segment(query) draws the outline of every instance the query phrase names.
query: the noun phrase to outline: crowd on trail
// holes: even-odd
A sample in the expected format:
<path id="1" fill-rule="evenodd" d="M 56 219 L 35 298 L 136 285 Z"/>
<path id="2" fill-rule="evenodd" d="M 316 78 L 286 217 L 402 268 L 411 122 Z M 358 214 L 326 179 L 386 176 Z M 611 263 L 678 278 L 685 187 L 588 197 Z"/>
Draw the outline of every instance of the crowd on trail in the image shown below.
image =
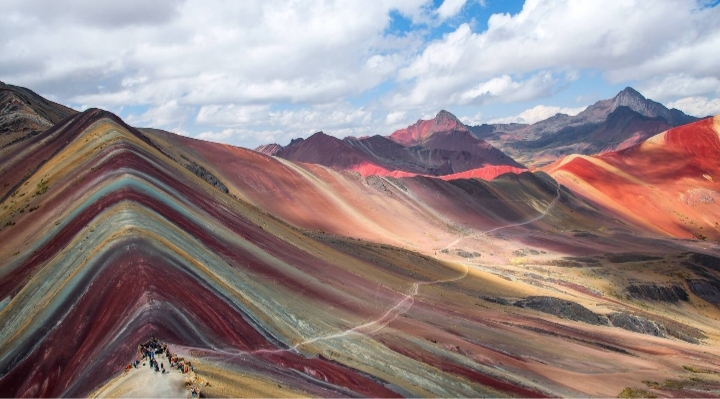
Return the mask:
<path id="1" fill-rule="evenodd" d="M 151 339 L 145 343 L 138 344 L 138 355 L 141 360 L 136 360 L 128 365 L 125 369 L 137 368 L 147 365 L 156 372 L 163 374 L 170 373 L 172 368 L 185 374 L 192 372 L 194 373 L 194 369 L 191 362 L 171 352 L 167 344 L 159 340 L 151 335 Z M 200 388 L 191 384 L 187 386 L 193 398 L 200 398 Z M 168 369 L 166 369 L 163 360 L 168 361 Z"/>

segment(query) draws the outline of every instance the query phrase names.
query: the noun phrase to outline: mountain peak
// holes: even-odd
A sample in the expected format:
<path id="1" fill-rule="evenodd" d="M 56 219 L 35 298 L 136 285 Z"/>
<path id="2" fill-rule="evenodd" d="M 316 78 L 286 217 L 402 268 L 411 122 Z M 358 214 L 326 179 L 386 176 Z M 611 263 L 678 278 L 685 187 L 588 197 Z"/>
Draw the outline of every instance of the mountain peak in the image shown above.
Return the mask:
<path id="1" fill-rule="evenodd" d="M 635 109 L 640 110 L 646 110 L 651 107 L 655 108 L 652 104 L 661 105 L 649 100 L 636 90 L 631 87 L 626 87 L 613 98 L 614 102 L 613 110 L 614 109 L 621 106 L 628 106 Z"/>
<path id="2" fill-rule="evenodd" d="M 323 139 L 330 136 L 326 134 L 322 131 L 319 131 L 314 133 L 305 140 L 315 139 L 315 140 L 319 139 Z"/>
<path id="3" fill-rule="evenodd" d="M 618 97 L 624 96 L 628 96 L 640 98 L 644 100 L 646 99 L 643 95 L 633 88 L 629 86 L 628 86 L 616 95 L 616 99 Z"/>
<path id="4" fill-rule="evenodd" d="M 435 133 L 442 132 L 464 131 L 469 132 L 469 129 L 456 117 L 451 113 L 445 110 L 441 110 L 437 114 L 434 119 L 428 120 L 420 120 L 407 128 L 399 130 L 390 135 L 389 138 L 397 143 L 404 145 L 416 145 L 423 142 Z"/>
<path id="5" fill-rule="evenodd" d="M 612 108 L 608 111 L 612 112 L 621 107 L 627 107 L 636 112 L 644 116 L 651 118 L 661 117 L 672 126 L 676 126 L 692 122 L 697 119 L 676 110 L 670 110 L 663 105 L 647 98 L 631 87 L 627 87 L 612 99 Z"/>
<path id="6" fill-rule="evenodd" d="M 435 120 L 436 122 L 441 121 L 452 121 L 457 123 L 461 123 L 457 117 L 453 114 L 448 111 L 444 110 L 442 110 L 437 113 Z"/>

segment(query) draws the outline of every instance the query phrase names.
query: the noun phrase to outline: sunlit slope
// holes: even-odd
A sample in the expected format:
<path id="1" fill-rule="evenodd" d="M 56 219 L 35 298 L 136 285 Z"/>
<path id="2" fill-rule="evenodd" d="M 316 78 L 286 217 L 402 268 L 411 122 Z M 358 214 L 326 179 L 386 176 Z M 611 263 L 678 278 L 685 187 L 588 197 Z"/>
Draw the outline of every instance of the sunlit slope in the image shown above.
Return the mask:
<path id="1" fill-rule="evenodd" d="M 626 150 L 595 156 L 570 156 L 543 169 L 576 193 L 607 209 L 638 226 L 675 237 L 707 239 L 716 241 L 720 236 L 720 154 L 720 117 L 716 116 L 666 131 Z"/>
<path id="2" fill-rule="evenodd" d="M 246 200 L 273 215 L 299 227 L 397 245 L 432 254 L 465 235 L 480 233 L 502 227 L 505 231 L 509 225 L 523 224 L 509 230 L 521 235 L 562 226 L 570 230 L 602 225 L 607 227 L 618 226 L 614 220 L 579 200 L 542 173 L 505 174 L 490 182 L 469 178 L 471 174 L 464 174 L 458 179 L 445 181 L 445 178 L 413 177 L 396 178 L 379 176 L 362 177 L 356 173 L 335 170 L 318 165 L 291 162 L 237 147 L 200 141 L 155 130 L 147 130 L 147 137 L 182 163 L 197 162 L 228 187 L 230 194 Z M 523 223 L 531 219 L 538 219 L 531 223 Z"/>

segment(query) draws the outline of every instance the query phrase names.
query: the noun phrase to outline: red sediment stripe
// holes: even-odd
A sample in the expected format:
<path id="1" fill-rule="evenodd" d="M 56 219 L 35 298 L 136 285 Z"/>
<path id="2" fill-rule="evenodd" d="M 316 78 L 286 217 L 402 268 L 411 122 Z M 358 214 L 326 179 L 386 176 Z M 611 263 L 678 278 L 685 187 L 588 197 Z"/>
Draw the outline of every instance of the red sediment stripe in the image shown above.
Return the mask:
<path id="1" fill-rule="evenodd" d="M 515 385 L 511 383 L 482 373 L 476 370 L 456 364 L 432 354 L 418 349 L 412 350 L 403 346 L 395 341 L 382 337 L 377 339 L 390 349 L 399 354 L 438 368 L 443 371 L 456 375 L 462 376 L 470 381 L 507 393 L 521 397 L 532 398 L 545 398 L 549 396 L 540 392 L 524 387 Z"/>
<path id="2" fill-rule="evenodd" d="M 197 225 L 170 207 L 132 189 L 122 189 L 107 195 L 86 209 L 73 220 L 69 221 L 67 226 L 27 260 L 25 264 L 0 279 L 0 294 L 15 293 L 20 289 L 23 281 L 40 265 L 66 246 L 79 231 L 104 210 L 124 200 L 130 200 L 148 207 L 172 222 L 237 267 L 248 268 L 295 291 L 302 291 L 309 297 L 335 303 L 339 308 L 362 314 L 368 310 L 357 307 L 354 302 L 343 303 L 343 298 L 334 297 L 324 290 L 319 292 L 315 287 L 304 285 L 292 280 L 258 260 L 252 255 L 209 234 L 204 226 Z M 302 251 L 287 244 L 235 214 L 226 207 L 218 207 L 212 197 L 202 196 L 203 190 L 189 185 L 184 179 L 174 178 L 136 154 L 137 149 L 124 145 L 105 149 L 104 153 L 114 151 L 113 155 L 88 175 L 84 185 L 72 187 L 67 192 L 57 195 L 54 201 L 62 202 L 64 198 L 73 198 L 76 192 L 84 192 L 90 190 L 94 175 L 106 175 L 114 171 L 128 168 L 151 176 L 178 191 L 195 206 L 209 214 L 226 227 L 247 240 L 261 246 L 267 252 L 313 275 L 327 276 L 354 286 L 363 286 L 369 283 L 332 265 L 314 258 Z M 133 151 L 115 151 L 124 146 Z M 386 296 L 392 296 L 392 292 L 385 292 Z"/>
<path id="3" fill-rule="evenodd" d="M 344 387 L 358 394 L 363 397 L 381 397 L 385 398 L 396 397 L 401 397 L 397 393 L 389 389 L 382 384 L 351 369 L 320 358 L 306 358 L 300 357 L 289 352 L 281 352 L 283 353 L 265 354 L 259 356 L 282 367 L 296 370 L 317 380 L 323 381 L 336 386 Z"/>
<path id="4" fill-rule="evenodd" d="M 204 347 L 206 341 L 225 344 L 245 349 L 274 348 L 264 336 L 247 322 L 239 309 L 233 307 L 216 292 L 188 273 L 183 272 L 170 264 L 152 245 L 140 239 L 133 239 L 122 243 L 105 258 L 99 260 L 97 268 L 78 286 L 60 308 L 71 310 L 63 320 L 64 310 L 52 315 L 40 329 L 26 339 L 17 350 L 15 359 L 28 356 L 18 363 L 4 365 L 3 376 L 0 380 L 0 391 L 9 396 L 59 396 L 68 394 L 65 390 L 72 386 L 75 396 L 83 396 L 107 379 L 131 360 L 137 342 L 146 337 L 135 335 L 134 331 L 141 331 L 141 325 L 132 325 L 131 315 L 150 300 L 153 304 L 143 319 L 135 322 L 153 325 L 158 334 L 180 344 Z M 129 331 L 113 341 L 125 326 Z M 174 308 L 182 312 L 183 317 L 172 313 Z"/>

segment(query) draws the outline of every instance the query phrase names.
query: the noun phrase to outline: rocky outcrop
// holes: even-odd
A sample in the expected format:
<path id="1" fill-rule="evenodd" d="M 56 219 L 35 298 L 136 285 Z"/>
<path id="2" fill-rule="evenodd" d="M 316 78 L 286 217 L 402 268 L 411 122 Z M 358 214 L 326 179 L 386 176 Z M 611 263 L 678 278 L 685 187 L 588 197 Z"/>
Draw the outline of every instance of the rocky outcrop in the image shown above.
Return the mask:
<path id="1" fill-rule="evenodd" d="M 649 261 L 654 260 L 660 260 L 663 258 L 655 256 L 645 254 L 635 253 L 620 253 L 616 254 L 609 254 L 606 256 L 609 262 L 619 264 L 620 263 L 641 262 Z"/>
<path id="2" fill-rule="evenodd" d="M 688 293 L 681 287 L 676 285 L 666 286 L 651 284 L 634 284 L 628 286 L 626 289 L 630 297 L 637 299 L 674 303 L 688 300 Z"/>
<path id="3" fill-rule="evenodd" d="M 518 307 L 527 308 L 554 315 L 566 319 L 577 321 L 595 325 L 609 325 L 608 319 L 605 316 L 599 315 L 580 305 L 574 302 L 552 297 L 540 296 L 533 296 L 517 301 L 514 305 Z"/>
<path id="4" fill-rule="evenodd" d="M 720 283 L 713 281 L 706 280 L 700 279 L 692 279 L 687 281 L 688 286 L 691 292 L 698 297 L 706 301 L 711 303 L 716 306 L 720 306 Z"/>
<path id="5" fill-rule="evenodd" d="M 227 194 L 229 191 L 226 185 L 224 184 L 215 176 L 204 168 L 204 167 L 194 162 L 189 163 L 184 165 L 185 167 L 196 175 L 221 191 Z"/>
<path id="6" fill-rule="evenodd" d="M 562 318 L 594 325 L 612 326 L 643 334 L 666 338 L 673 337 L 688 342 L 698 344 L 699 340 L 706 337 L 700 330 L 668 319 L 662 320 L 653 320 L 644 316 L 620 312 L 612 313 L 606 316 L 595 313 L 581 305 L 574 302 L 558 298 L 543 296 L 533 296 L 513 302 L 499 298 L 482 298 L 488 301 L 500 304 L 511 304 L 518 307 L 526 308 L 557 316 Z"/>
<path id="7" fill-rule="evenodd" d="M 613 326 L 621 328 L 626 330 L 648 335 L 651 335 L 661 337 L 667 337 L 667 331 L 663 325 L 659 323 L 637 316 L 625 313 L 618 312 L 609 314 L 608 317 Z"/>
<path id="8" fill-rule="evenodd" d="M 720 272 L 720 258 L 710 255 L 699 253 L 689 253 L 688 260 L 693 263 L 703 266 L 716 271 Z"/>
<path id="9" fill-rule="evenodd" d="M 700 330 L 669 319 L 653 320 L 641 315 L 632 314 L 621 312 L 618 312 L 607 315 L 613 326 L 638 333 L 666 338 L 671 337 L 694 344 L 698 344 L 700 339 L 706 338 L 706 335 Z"/>
<path id="10" fill-rule="evenodd" d="M 52 126 L 51 122 L 37 114 L 25 101 L 12 91 L 6 90 L 0 91 L 0 136 L 0 147 L 4 147 L 14 143 L 28 138 L 34 136 Z"/>

